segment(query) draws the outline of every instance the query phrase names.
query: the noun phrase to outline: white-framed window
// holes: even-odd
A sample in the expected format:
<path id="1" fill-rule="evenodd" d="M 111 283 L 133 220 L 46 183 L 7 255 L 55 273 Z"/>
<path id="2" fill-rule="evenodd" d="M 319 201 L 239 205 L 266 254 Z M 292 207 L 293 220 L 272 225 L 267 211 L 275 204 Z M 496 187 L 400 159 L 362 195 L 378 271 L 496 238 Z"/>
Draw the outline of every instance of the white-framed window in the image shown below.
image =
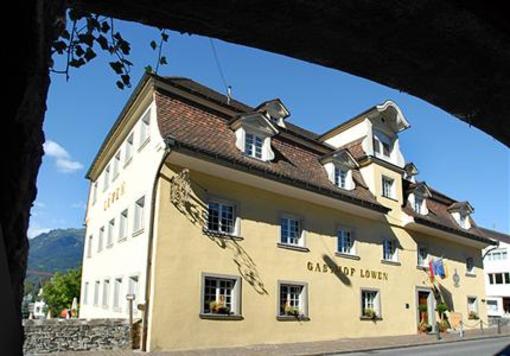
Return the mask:
<path id="1" fill-rule="evenodd" d="M 414 211 L 419 214 L 423 214 L 423 210 L 422 208 L 424 200 L 422 196 L 418 195 L 415 194 L 414 199 Z"/>
<path id="2" fill-rule="evenodd" d="M 391 240 L 387 239 L 383 241 L 383 260 L 390 261 L 394 261 L 394 262 L 398 261 L 398 257 L 396 245 L 396 240 Z"/>
<path id="3" fill-rule="evenodd" d="M 87 250 L 87 256 L 89 259 L 92 255 L 92 247 L 93 239 L 93 235 L 89 235 L 88 239 Z"/>
<path id="4" fill-rule="evenodd" d="M 94 205 L 96 203 L 97 199 L 97 193 L 98 183 L 96 182 L 94 182 L 92 186 L 92 205 Z"/>
<path id="5" fill-rule="evenodd" d="M 507 249 L 497 249 L 499 250 L 495 250 L 488 253 L 486 257 L 488 261 L 495 261 L 506 260 L 508 257 Z"/>
<path id="6" fill-rule="evenodd" d="M 296 217 L 288 215 L 284 215 L 280 217 L 280 243 L 289 245 L 300 246 L 304 246 L 304 240 L 302 227 L 302 223 L 300 219 Z"/>
<path id="7" fill-rule="evenodd" d="M 201 314 L 210 315 L 218 314 L 221 315 L 241 315 L 240 304 L 241 299 L 240 292 L 240 286 L 241 280 L 237 277 L 204 274 L 202 277 L 202 297 Z"/>
<path id="8" fill-rule="evenodd" d="M 428 258 L 428 250 L 426 246 L 422 245 L 419 244 L 417 248 L 417 265 L 421 267 L 425 267 L 427 266 Z"/>
<path id="9" fill-rule="evenodd" d="M 468 311 L 468 315 L 471 316 L 472 314 L 476 314 L 474 315 L 478 316 L 478 298 L 476 297 L 468 297 L 467 300 Z"/>
<path id="10" fill-rule="evenodd" d="M 503 273 L 490 273 L 488 274 L 489 280 L 489 284 L 493 285 L 494 284 L 499 284 L 497 285 L 504 284 L 510 284 L 510 272 L 507 272 Z"/>
<path id="11" fill-rule="evenodd" d="M 93 303 L 95 306 L 99 305 L 99 297 L 100 281 L 95 281 L 94 288 L 94 299 Z"/>
<path id="12" fill-rule="evenodd" d="M 279 302 L 278 317 L 308 317 L 308 298 L 307 285 L 304 283 L 278 281 L 279 297 Z"/>
<path id="13" fill-rule="evenodd" d="M 374 154 L 378 157 L 382 157 L 387 159 L 391 157 L 392 152 L 393 148 L 393 140 L 388 136 L 382 132 L 376 131 L 373 137 L 373 142 Z"/>
<path id="14" fill-rule="evenodd" d="M 236 209 L 235 204 L 224 201 L 212 200 L 208 203 L 207 222 L 207 230 L 213 232 L 235 235 L 236 233 Z"/>
<path id="15" fill-rule="evenodd" d="M 474 261 L 473 257 L 467 257 L 466 260 L 466 273 L 470 274 L 474 274 Z"/>
<path id="16" fill-rule="evenodd" d="M 337 252 L 343 254 L 355 255 L 356 254 L 355 250 L 355 246 L 354 231 L 351 229 L 340 227 L 337 231 Z"/>
<path id="17" fill-rule="evenodd" d="M 83 296 L 82 303 L 84 304 L 88 304 L 88 300 L 89 286 L 89 282 L 84 282 Z"/>
<path id="18" fill-rule="evenodd" d="M 128 294 L 130 294 L 134 295 L 134 301 L 139 300 L 138 292 L 139 293 L 138 287 L 139 283 L 139 279 L 137 275 L 133 275 L 128 277 Z M 137 304 L 133 304 L 134 306 Z"/>
<path id="19" fill-rule="evenodd" d="M 121 212 L 119 222 L 119 241 L 120 241 L 124 240 L 127 236 L 128 232 L 128 209 L 126 209 Z"/>
<path id="20" fill-rule="evenodd" d="M 498 311 L 498 304 L 497 300 L 487 300 L 487 311 L 491 313 L 497 313 Z"/>
<path id="21" fill-rule="evenodd" d="M 115 278 L 114 282 L 113 301 L 113 308 L 117 309 L 117 311 L 120 307 L 120 301 L 122 286 L 122 278 Z"/>
<path id="22" fill-rule="evenodd" d="M 264 158 L 263 157 L 263 150 L 264 138 L 261 136 L 257 135 L 253 133 L 246 132 L 245 134 L 245 138 L 244 153 L 248 155 L 249 156 L 260 159 Z"/>
<path id="23" fill-rule="evenodd" d="M 113 180 L 115 180 L 118 176 L 119 175 L 121 154 L 120 150 L 119 150 L 114 157 L 113 164 Z"/>
<path id="24" fill-rule="evenodd" d="M 108 189 L 110 181 L 110 165 L 107 165 L 104 172 L 103 177 L 103 191 L 105 191 Z"/>
<path id="25" fill-rule="evenodd" d="M 382 195 L 387 198 L 395 199 L 395 192 L 394 179 L 384 176 L 382 176 Z"/>
<path id="26" fill-rule="evenodd" d="M 100 252 L 103 248 L 104 233 L 105 229 L 104 226 L 99 229 L 98 242 L 97 252 Z"/>
<path id="27" fill-rule="evenodd" d="M 127 138 L 125 146 L 124 161 L 124 165 L 128 165 L 131 160 L 133 155 L 134 139 L 134 135 L 132 132 Z"/>
<path id="28" fill-rule="evenodd" d="M 347 189 L 348 169 L 341 167 L 335 166 L 334 171 L 334 177 L 335 185 L 343 189 Z"/>
<path id="29" fill-rule="evenodd" d="M 115 219 L 111 219 L 109 222 L 108 226 L 107 239 L 107 247 L 111 247 L 113 245 L 115 226 Z"/>
<path id="30" fill-rule="evenodd" d="M 150 136 L 150 117 L 151 111 L 150 109 L 145 113 L 140 121 L 140 147 L 143 146 Z"/>
<path id="31" fill-rule="evenodd" d="M 378 318 L 382 317 L 381 305 L 380 298 L 380 291 L 373 289 L 361 289 L 361 316 L 365 318 Z"/>
<path id="32" fill-rule="evenodd" d="M 144 196 L 140 198 L 135 202 L 134 211 L 134 218 L 133 227 L 134 233 L 143 230 L 144 226 L 145 196 Z"/>
<path id="33" fill-rule="evenodd" d="M 467 224 L 467 218 L 466 214 L 464 214 L 460 213 L 459 216 L 459 225 L 464 228 L 466 228 Z"/>
<path id="34" fill-rule="evenodd" d="M 108 308 L 109 296 L 110 281 L 109 279 L 105 279 L 103 282 L 103 289 L 102 302 L 102 306 L 106 308 L 107 306 Z"/>

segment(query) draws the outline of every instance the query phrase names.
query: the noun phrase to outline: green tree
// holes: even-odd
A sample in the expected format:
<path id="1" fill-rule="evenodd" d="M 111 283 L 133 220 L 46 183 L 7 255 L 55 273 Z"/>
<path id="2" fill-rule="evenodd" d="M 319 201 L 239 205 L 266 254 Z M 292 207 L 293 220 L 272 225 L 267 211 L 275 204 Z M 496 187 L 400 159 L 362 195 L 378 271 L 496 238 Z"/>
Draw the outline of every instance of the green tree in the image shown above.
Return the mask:
<path id="1" fill-rule="evenodd" d="M 66 308 L 70 308 L 74 297 L 79 299 L 80 295 L 81 279 L 81 267 L 76 269 L 72 269 L 65 273 L 58 272 L 47 282 L 43 285 L 43 298 L 47 305 L 52 315 L 55 316 L 59 315 L 62 310 Z"/>

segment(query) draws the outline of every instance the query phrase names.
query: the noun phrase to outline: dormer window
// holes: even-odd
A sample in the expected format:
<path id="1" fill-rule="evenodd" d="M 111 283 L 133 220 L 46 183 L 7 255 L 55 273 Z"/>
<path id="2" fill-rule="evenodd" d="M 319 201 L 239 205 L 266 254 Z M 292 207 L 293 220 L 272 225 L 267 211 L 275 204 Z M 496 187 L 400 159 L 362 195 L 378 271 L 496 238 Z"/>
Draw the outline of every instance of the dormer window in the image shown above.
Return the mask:
<path id="1" fill-rule="evenodd" d="M 339 187 L 343 189 L 347 189 L 347 185 L 348 171 L 347 169 L 340 167 L 335 167 L 335 184 Z"/>
<path id="2" fill-rule="evenodd" d="M 393 140 L 387 135 L 379 131 L 374 132 L 373 140 L 374 154 L 376 157 L 380 157 L 388 159 L 391 158 L 393 147 Z"/>
<path id="3" fill-rule="evenodd" d="M 244 115 L 237 118 L 231 123 L 231 128 L 235 131 L 236 139 L 236 147 L 247 156 L 265 161 L 270 161 L 275 157 L 271 147 L 271 138 L 279 132 L 274 124 L 261 113 L 256 112 Z"/>
<path id="4" fill-rule="evenodd" d="M 428 210 L 426 202 L 426 199 L 432 196 L 431 192 L 427 186 L 423 181 L 419 183 L 410 185 L 410 190 L 408 198 L 409 203 L 414 212 L 421 215 L 428 215 Z"/>
<path id="5" fill-rule="evenodd" d="M 321 161 L 327 173 L 329 180 L 339 188 L 347 190 L 353 190 L 355 187 L 355 183 L 353 177 L 353 171 L 358 165 L 356 161 L 349 152 L 347 149 L 340 149 L 324 156 Z"/>
<path id="6" fill-rule="evenodd" d="M 245 133 L 245 138 L 244 153 L 250 156 L 255 158 L 262 159 L 263 144 L 264 140 L 262 137 L 255 134 L 249 133 Z"/>
<path id="7" fill-rule="evenodd" d="M 456 202 L 451 204 L 448 210 L 451 214 L 453 218 L 461 228 L 466 229 L 466 230 L 471 228 L 471 222 L 469 216 L 474 210 L 472 206 L 467 202 Z"/>

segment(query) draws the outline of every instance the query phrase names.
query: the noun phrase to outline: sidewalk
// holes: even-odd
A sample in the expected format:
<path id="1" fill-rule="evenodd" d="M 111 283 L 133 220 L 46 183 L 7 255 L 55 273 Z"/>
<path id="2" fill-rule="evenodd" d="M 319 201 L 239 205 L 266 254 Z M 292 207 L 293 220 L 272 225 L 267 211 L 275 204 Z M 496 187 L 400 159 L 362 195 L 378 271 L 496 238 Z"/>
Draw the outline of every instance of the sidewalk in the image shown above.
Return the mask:
<path id="1" fill-rule="evenodd" d="M 347 338 L 329 341 L 267 345 L 257 345 L 241 347 L 210 349 L 188 351 L 172 352 L 152 352 L 146 354 L 153 356 L 221 356 L 246 355 L 250 356 L 273 355 L 324 355 L 391 348 L 405 347 L 438 343 L 462 342 L 464 340 L 472 340 L 476 339 L 497 337 L 510 336 L 510 327 L 508 326 L 501 329 L 501 334 L 497 334 L 496 328 L 484 329 L 483 331 L 477 330 L 470 330 L 465 332 L 464 338 L 460 338 L 458 334 L 441 334 L 441 340 L 437 340 L 435 335 L 411 335 L 363 338 Z M 94 354 L 95 355 L 108 356 L 141 355 L 141 353 L 136 351 L 108 351 L 107 350 L 100 352 L 68 352 L 58 353 L 58 355 L 75 356 Z"/>

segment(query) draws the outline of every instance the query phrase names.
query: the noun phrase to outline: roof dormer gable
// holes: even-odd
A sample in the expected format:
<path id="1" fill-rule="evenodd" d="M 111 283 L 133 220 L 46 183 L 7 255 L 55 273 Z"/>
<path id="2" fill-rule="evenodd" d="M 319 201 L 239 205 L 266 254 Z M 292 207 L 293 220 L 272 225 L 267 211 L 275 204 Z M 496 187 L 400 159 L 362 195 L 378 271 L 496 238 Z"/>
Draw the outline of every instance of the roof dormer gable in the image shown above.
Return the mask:
<path id="1" fill-rule="evenodd" d="M 270 120 L 280 127 L 285 127 L 285 122 L 284 120 L 290 116 L 290 112 L 279 98 L 266 101 L 255 108 L 255 111 L 262 113 Z"/>
<path id="2" fill-rule="evenodd" d="M 470 216 L 474 211 L 474 209 L 469 202 L 465 201 L 463 202 L 456 202 L 452 204 L 448 207 L 448 210 L 451 214 L 454 219 L 461 228 L 465 229 L 469 229 L 471 226 Z"/>
<path id="3" fill-rule="evenodd" d="M 330 181 L 341 189 L 352 190 L 355 188 L 355 182 L 353 178 L 353 170 L 359 167 L 357 162 L 347 149 L 339 149 L 322 157 L 320 160 L 326 171 Z"/>
<path id="4" fill-rule="evenodd" d="M 236 138 L 236 147 L 249 157 L 255 158 L 264 161 L 271 161 L 275 156 L 271 146 L 271 137 L 279 133 L 278 129 L 276 127 L 264 114 L 258 112 L 254 112 L 240 116 L 232 121 L 230 127 L 234 130 Z"/>
<path id="5" fill-rule="evenodd" d="M 394 133 L 398 133 L 410 127 L 409 123 L 396 103 L 390 100 L 388 100 L 383 103 L 375 106 L 375 110 L 370 115 L 373 122 L 377 122 L 381 125 L 386 127 L 390 131 Z M 373 120 L 378 119 L 380 120 Z"/>
<path id="6" fill-rule="evenodd" d="M 404 178 L 414 183 L 415 181 L 415 175 L 416 177 L 419 173 L 419 172 L 416 166 L 411 161 L 404 166 Z"/>

